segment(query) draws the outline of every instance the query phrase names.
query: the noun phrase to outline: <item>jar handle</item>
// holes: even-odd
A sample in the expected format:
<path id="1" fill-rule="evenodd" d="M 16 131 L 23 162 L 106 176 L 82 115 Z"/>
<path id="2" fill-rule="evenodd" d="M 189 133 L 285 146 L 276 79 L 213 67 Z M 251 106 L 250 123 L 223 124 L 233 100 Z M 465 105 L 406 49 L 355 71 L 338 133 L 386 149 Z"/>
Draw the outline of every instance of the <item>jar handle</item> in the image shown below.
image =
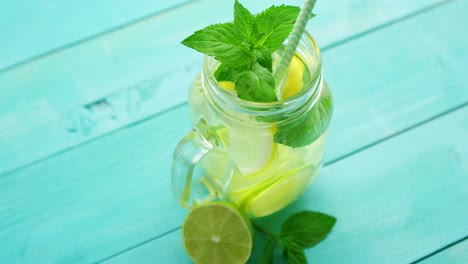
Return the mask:
<path id="1" fill-rule="evenodd" d="M 232 166 L 227 166 L 223 167 L 224 172 L 224 176 L 219 175 L 218 179 L 214 181 L 209 177 L 204 169 L 197 166 L 199 162 L 202 158 L 206 157 L 208 153 L 214 153 L 218 158 L 221 152 L 224 157 L 224 161 L 229 160 L 229 164 L 233 164 L 228 156 L 227 152 L 218 150 L 217 146 L 222 146 L 221 142 L 209 130 L 205 120 L 201 119 L 199 123 L 180 141 L 173 154 L 172 169 L 172 190 L 177 200 L 181 203 L 183 207 L 188 208 L 197 203 L 218 198 L 223 195 L 223 191 L 229 184 L 231 177 L 225 175 L 231 175 Z"/>

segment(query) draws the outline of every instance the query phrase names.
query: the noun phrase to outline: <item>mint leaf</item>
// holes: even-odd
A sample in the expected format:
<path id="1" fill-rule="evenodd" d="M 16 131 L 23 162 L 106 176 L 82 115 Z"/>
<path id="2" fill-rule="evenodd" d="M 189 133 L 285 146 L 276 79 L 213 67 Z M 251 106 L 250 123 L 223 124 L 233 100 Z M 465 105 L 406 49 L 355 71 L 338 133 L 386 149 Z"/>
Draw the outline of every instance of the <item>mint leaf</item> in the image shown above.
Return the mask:
<path id="1" fill-rule="evenodd" d="M 235 82 L 236 78 L 236 76 L 240 73 L 249 69 L 248 65 L 245 65 L 240 67 L 236 67 L 228 66 L 224 64 L 221 64 L 217 69 L 214 74 L 214 76 L 218 82 L 223 81 L 230 81 Z"/>
<path id="2" fill-rule="evenodd" d="M 267 47 L 270 51 L 272 53 L 283 43 L 293 29 L 296 20 L 300 11 L 299 7 L 280 5 L 282 6 L 273 6 L 258 14 L 255 18 L 255 24 L 256 30 L 260 33 L 264 33 L 263 37 L 254 44 L 257 46 L 263 46 Z"/>
<path id="3" fill-rule="evenodd" d="M 322 213 L 309 211 L 304 211 L 293 215 L 284 222 L 281 227 L 280 239 L 285 242 L 285 246 L 292 245 L 299 246 L 303 248 L 309 248 L 314 246 L 326 238 L 326 237 L 332 229 L 336 222 L 336 218 Z"/>
<path id="4" fill-rule="evenodd" d="M 262 254 L 259 259 L 258 264 L 272 264 L 273 262 L 274 244 L 274 242 L 272 238 L 270 237 L 265 243 L 262 253 Z"/>
<path id="5" fill-rule="evenodd" d="M 255 19 L 253 15 L 243 6 L 236 0 L 234 6 L 234 24 L 238 32 L 241 36 L 243 38 L 248 41 L 250 41 L 251 37 L 254 27 L 254 23 Z"/>
<path id="6" fill-rule="evenodd" d="M 272 56 L 268 48 L 264 47 L 259 47 L 255 49 L 254 48 L 253 53 L 254 55 L 256 60 L 259 64 L 267 69 L 271 72 L 272 72 Z"/>
<path id="7" fill-rule="evenodd" d="M 250 101 L 259 102 L 271 102 L 276 101 L 276 95 L 275 90 L 274 79 L 272 73 L 258 63 L 255 63 L 251 71 L 244 71 L 237 75 L 236 87 L 236 91 L 239 97 L 239 98 Z"/>
<path id="8" fill-rule="evenodd" d="M 260 33 L 254 32 L 256 33 L 252 35 L 252 39 L 251 40 L 254 45 L 255 49 L 257 47 L 261 47 L 263 46 L 259 45 L 262 39 L 265 35 L 265 33 Z M 255 31 L 257 31 L 255 27 L 254 26 Z"/>
<path id="9" fill-rule="evenodd" d="M 292 240 L 282 240 L 283 248 L 281 252 L 282 256 L 286 259 L 288 264 L 301 264 L 308 263 L 307 260 L 304 250 L 304 248 L 302 247 L 294 241 Z"/>
<path id="10" fill-rule="evenodd" d="M 288 6 L 272 6 L 258 15 L 254 15 L 236 0 L 234 6 L 234 21 L 232 22 L 212 25 L 196 32 L 184 40 L 182 44 L 213 57 L 221 63 L 214 74 L 217 81 L 236 81 L 236 93 L 242 99 L 257 102 L 269 102 L 276 101 L 272 71 L 272 53 L 278 49 L 292 30 L 300 10 L 298 7 Z"/>
<path id="11" fill-rule="evenodd" d="M 324 88 L 323 93 L 316 104 L 308 113 L 291 124 L 279 126 L 274 138 L 274 142 L 289 146 L 293 148 L 297 148 L 309 145 L 310 144 L 323 134 L 329 125 L 333 108 L 333 104 L 331 94 L 328 90 Z"/>
<path id="12" fill-rule="evenodd" d="M 242 44 L 242 40 L 238 38 L 237 31 L 233 23 L 224 23 L 222 24 L 217 24 L 209 26 L 201 30 L 197 31 L 186 39 L 182 41 L 182 44 L 198 51 L 214 57 L 216 59 L 222 63 L 227 65 L 238 66 L 249 64 L 253 61 L 254 58 L 250 51 Z"/>

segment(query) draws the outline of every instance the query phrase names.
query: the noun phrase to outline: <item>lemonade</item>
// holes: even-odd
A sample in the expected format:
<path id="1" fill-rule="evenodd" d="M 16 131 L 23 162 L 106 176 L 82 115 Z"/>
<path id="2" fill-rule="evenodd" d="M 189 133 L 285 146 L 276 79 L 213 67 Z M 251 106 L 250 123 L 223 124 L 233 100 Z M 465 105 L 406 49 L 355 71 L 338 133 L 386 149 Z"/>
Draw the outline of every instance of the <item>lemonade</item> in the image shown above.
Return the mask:
<path id="1" fill-rule="evenodd" d="M 290 263 L 308 263 L 304 250 L 315 245 L 325 238 L 337 220 L 333 217 L 312 211 L 299 212 L 286 219 L 281 226 L 281 232 L 277 234 L 268 231 L 251 218 L 267 216 L 280 210 L 298 198 L 316 178 L 322 166 L 328 129 L 333 109 L 333 103 L 330 89 L 323 80 L 320 51 L 314 40 L 305 30 L 306 23 L 315 16 L 312 12 L 316 0 L 306 0 L 302 8 L 285 5 L 277 6 L 273 5 L 259 13 L 253 14 L 239 2 L 235 0 L 233 21 L 213 24 L 196 31 L 180 43 L 206 55 L 201 72 L 194 80 L 189 93 L 189 104 L 193 128 L 179 143 L 174 151 L 172 167 L 172 191 L 181 205 L 191 210 L 182 227 L 184 246 L 189 256 L 196 263 L 246 263 L 253 248 L 253 227 L 268 237 L 259 260 L 262 263 L 272 263 L 276 250 Z"/>
<path id="2" fill-rule="evenodd" d="M 328 122 L 332 113 L 331 91 L 321 77 L 319 55 L 306 53 L 312 47 L 305 45 L 302 51 L 297 53 L 292 62 L 284 84 L 283 101 L 270 105 L 270 110 L 265 105 L 242 101 L 235 95 L 235 84 L 228 82 L 216 82 L 208 76 L 219 66 L 214 60 L 205 62 L 204 72 L 196 78 L 190 90 L 189 102 L 193 126 L 204 124 L 207 136 L 212 140 L 213 149 L 207 152 L 199 161 L 194 172 L 198 179 L 194 184 L 200 191 L 204 187 L 208 194 L 206 200 L 218 198 L 232 202 L 251 217 L 262 217 L 276 212 L 298 198 L 316 178 L 323 163 Z M 303 146 L 289 146 L 279 142 L 278 134 L 292 126 L 308 126 L 309 119 L 301 120 L 302 116 L 313 115 L 326 123 L 326 128 L 321 130 L 313 141 Z M 313 48 L 314 43 L 311 39 L 306 39 Z M 239 107 L 231 107 L 232 103 L 242 105 Z"/>

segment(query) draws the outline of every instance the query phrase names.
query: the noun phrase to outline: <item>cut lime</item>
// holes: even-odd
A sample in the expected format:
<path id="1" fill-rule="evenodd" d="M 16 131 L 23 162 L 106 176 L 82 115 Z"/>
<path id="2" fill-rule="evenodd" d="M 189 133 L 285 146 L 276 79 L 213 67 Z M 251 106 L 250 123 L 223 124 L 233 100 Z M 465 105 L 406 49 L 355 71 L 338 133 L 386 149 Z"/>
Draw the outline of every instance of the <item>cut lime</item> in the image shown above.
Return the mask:
<path id="1" fill-rule="evenodd" d="M 210 202 L 198 206 L 192 209 L 185 220 L 182 228 L 183 240 L 186 251 L 192 260 L 196 263 L 204 264 L 205 263 L 246 263 L 251 253 L 253 241 L 253 230 L 249 219 L 239 211 L 231 204 L 223 202 Z"/>

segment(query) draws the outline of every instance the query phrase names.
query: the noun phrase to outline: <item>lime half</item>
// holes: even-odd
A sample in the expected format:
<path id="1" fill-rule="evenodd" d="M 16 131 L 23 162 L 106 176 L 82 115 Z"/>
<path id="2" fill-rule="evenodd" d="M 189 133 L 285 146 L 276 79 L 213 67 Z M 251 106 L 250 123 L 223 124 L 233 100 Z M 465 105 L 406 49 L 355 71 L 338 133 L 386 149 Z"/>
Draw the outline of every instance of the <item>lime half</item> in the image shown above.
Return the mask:
<path id="1" fill-rule="evenodd" d="M 246 263 L 250 256 L 253 242 L 253 230 L 249 219 L 239 211 L 231 204 L 223 202 L 210 202 L 198 206 L 192 209 L 189 213 L 182 227 L 183 240 L 185 248 L 188 254 L 193 261 L 200 264 L 209 263 Z"/>

